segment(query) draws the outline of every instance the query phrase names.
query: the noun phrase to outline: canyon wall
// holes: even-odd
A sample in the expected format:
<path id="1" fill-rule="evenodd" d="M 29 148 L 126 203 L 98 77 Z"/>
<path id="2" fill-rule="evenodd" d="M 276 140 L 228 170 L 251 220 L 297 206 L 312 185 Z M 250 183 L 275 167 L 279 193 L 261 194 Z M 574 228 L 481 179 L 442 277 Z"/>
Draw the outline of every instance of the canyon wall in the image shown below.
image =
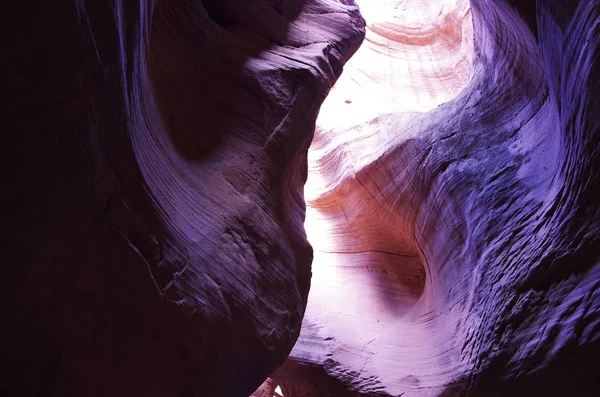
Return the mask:
<path id="1" fill-rule="evenodd" d="M 306 229 L 314 248 L 313 279 L 301 335 L 288 360 L 272 377 L 288 396 L 592 396 L 600 395 L 600 214 L 599 105 L 594 95 L 600 87 L 598 26 L 600 2 L 551 1 L 520 2 L 516 9 L 502 1 L 471 1 L 470 6 L 457 2 L 445 11 L 405 26 L 392 7 L 380 20 L 367 21 L 366 41 L 347 67 L 364 78 L 345 82 L 345 72 L 322 109 L 348 109 L 349 115 L 335 119 L 334 114 L 320 115 L 309 155 Z M 390 66 L 353 61 L 371 56 L 390 55 Z M 439 61 L 454 59 L 456 69 L 427 74 Z M 353 110 L 353 97 L 367 98 L 368 111 Z M 426 56 L 414 60 L 406 48 L 410 46 Z M 425 92 L 411 101 L 411 86 Z M 470 12 L 472 16 L 473 42 L 469 50 Z M 381 39 L 381 26 L 387 26 L 387 41 Z M 429 3 L 413 2 L 426 13 Z M 397 83 L 410 93 L 406 98 L 396 87 Z M 395 10 L 410 2 L 394 1 Z M 468 78 L 464 78 L 464 64 L 469 64 Z M 450 101 L 423 101 L 446 97 Z"/>
<path id="2" fill-rule="evenodd" d="M 0 394 L 8 396 L 247 396 L 272 374 L 259 393 L 269 396 L 278 385 L 285 396 L 600 396 L 600 163 L 599 44 L 600 1 L 431 1 L 386 0 L 389 14 L 364 5 L 368 38 L 352 60 L 365 35 L 365 22 L 353 0 L 111 0 L 59 0 L 55 2 L 6 2 L 2 6 L 2 109 L 6 190 L 3 195 L 5 259 L 0 287 L 4 370 L 0 376 Z"/>
<path id="3" fill-rule="evenodd" d="M 9 396 L 247 396 L 285 360 L 298 335 L 309 289 L 312 251 L 305 237 L 303 187 L 306 177 L 306 155 L 320 104 L 363 37 L 365 24 L 355 5 L 336 1 L 230 1 L 62 0 L 54 2 L 5 2 L 2 6 L 2 93 L 7 187 L 3 196 L 5 251 L 1 289 L 2 319 L 0 394 Z"/>

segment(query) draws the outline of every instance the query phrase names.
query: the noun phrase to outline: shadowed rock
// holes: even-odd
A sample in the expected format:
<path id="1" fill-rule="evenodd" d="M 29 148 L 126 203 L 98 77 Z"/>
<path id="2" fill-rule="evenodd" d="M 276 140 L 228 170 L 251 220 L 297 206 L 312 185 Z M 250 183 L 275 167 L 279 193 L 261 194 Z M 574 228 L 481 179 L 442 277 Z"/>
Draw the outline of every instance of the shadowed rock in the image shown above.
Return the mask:
<path id="1" fill-rule="evenodd" d="M 109 1 L 65 0 L 56 2 L 10 3 L 3 5 L 2 87 L 7 179 L 5 241 L 8 260 L 4 262 L 1 291 L 3 328 L 0 349 L 5 367 L 0 379 L 0 394 L 7 396 L 247 396 L 286 358 L 298 335 L 309 288 L 312 253 L 303 229 L 304 205 L 302 190 L 306 175 L 306 156 L 319 106 L 341 71 L 342 65 L 362 41 L 363 22 L 355 6 L 329 1 Z"/>

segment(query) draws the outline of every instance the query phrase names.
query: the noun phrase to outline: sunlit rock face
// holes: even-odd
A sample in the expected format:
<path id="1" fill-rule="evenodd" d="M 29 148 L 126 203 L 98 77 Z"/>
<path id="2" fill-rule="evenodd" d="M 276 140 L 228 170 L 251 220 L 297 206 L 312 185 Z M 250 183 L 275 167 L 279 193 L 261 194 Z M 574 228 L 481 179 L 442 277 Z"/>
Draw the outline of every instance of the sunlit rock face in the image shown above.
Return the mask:
<path id="1" fill-rule="evenodd" d="M 369 24 L 362 48 L 365 25 L 353 0 L 63 0 L 4 3 L 1 51 L 5 172 L 4 263 L 0 285 L 2 318 L 0 396 L 249 396 L 356 396 L 598 396 L 600 364 L 600 214 L 600 141 L 599 1 L 541 0 L 404 1 L 364 0 L 360 5 Z M 335 89 L 328 92 L 355 51 Z"/>
<path id="2" fill-rule="evenodd" d="M 309 156 L 306 229 L 314 251 L 312 286 L 300 337 L 287 362 L 272 377 L 287 396 L 600 396 L 600 211 L 600 116 L 599 31 L 600 1 L 551 1 L 517 2 L 517 9 L 502 1 L 439 2 L 359 1 L 368 25 L 365 43 L 348 65 L 321 110 Z M 402 26 L 403 10 L 410 10 L 407 28 Z"/>
<path id="3" fill-rule="evenodd" d="M 359 125 L 387 112 L 427 111 L 453 98 L 463 89 L 469 78 L 473 53 L 473 28 L 469 2 L 465 0 L 363 0 L 360 4 L 361 13 L 368 23 L 365 40 L 358 51 L 345 66 L 343 74 L 330 93 L 320 112 L 317 131 L 322 131 Z M 315 188 L 307 187 L 308 193 Z"/>
<path id="4" fill-rule="evenodd" d="M 3 7 L 2 82 L 4 143 L 8 163 L 3 208 L 9 212 L 4 221 L 5 257 L 2 278 L 1 396 L 247 396 L 286 358 L 298 335 L 309 289 L 312 251 L 305 237 L 303 187 L 306 177 L 306 153 L 311 140 L 318 109 L 345 62 L 358 47 L 364 35 L 364 23 L 354 4 L 330 0 L 284 1 L 227 1 L 61 0 L 57 2 L 7 2 Z"/>

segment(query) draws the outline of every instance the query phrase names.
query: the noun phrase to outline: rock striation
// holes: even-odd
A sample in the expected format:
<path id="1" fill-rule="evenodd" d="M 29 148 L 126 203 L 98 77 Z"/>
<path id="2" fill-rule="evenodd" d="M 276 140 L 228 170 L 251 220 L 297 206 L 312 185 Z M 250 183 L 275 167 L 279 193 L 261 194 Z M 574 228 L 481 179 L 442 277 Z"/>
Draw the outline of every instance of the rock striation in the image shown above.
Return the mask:
<path id="1" fill-rule="evenodd" d="M 600 88 L 598 27 L 600 2 L 537 1 L 519 3 L 516 8 L 503 1 L 439 2 L 436 10 L 431 2 L 395 1 L 384 2 L 381 14 L 370 9 L 376 2 L 364 3 L 367 37 L 323 106 L 309 154 L 306 231 L 314 249 L 312 286 L 300 337 L 285 365 L 272 376 L 288 396 L 600 396 L 600 201 L 600 120 L 595 93 Z M 422 11 L 422 18 L 405 18 L 403 11 L 412 7 Z"/>
<path id="2" fill-rule="evenodd" d="M 318 0 L 58 0 L 54 2 L 4 2 L 1 15 L 5 32 L 1 37 L 5 191 L 2 198 L 5 259 L 0 280 L 1 350 L 4 363 L 0 376 L 1 396 L 249 396 L 323 397 L 332 396 L 411 397 L 600 396 L 600 101 L 600 0 L 356 0 Z"/>
<path id="3" fill-rule="evenodd" d="M 7 33 L 2 35 L 2 118 L 6 133 L 7 185 L 1 206 L 8 211 L 3 227 L 8 261 L 4 260 L 1 290 L 2 337 L 0 347 L 4 363 L 0 381 L 2 396 L 248 396 L 286 357 L 298 336 L 308 294 L 312 253 L 304 232 L 303 184 L 306 178 L 306 158 L 320 104 L 364 36 L 364 22 L 353 3 L 333 1 L 242 1 L 60 0 L 56 2 L 8 2 L 2 5 L 2 21 Z"/>

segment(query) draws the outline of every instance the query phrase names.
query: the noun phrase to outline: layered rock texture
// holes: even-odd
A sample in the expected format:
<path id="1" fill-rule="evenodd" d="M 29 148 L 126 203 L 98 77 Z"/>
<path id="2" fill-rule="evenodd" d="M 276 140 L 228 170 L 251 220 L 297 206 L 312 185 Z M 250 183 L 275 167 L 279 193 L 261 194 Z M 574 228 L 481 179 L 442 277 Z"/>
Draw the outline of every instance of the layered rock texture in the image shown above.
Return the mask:
<path id="1" fill-rule="evenodd" d="M 2 206 L 9 212 L 4 222 L 5 259 L 2 278 L 1 396 L 247 396 L 285 360 L 299 333 L 309 288 L 312 251 L 305 237 L 303 187 L 306 177 L 306 158 L 320 104 L 364 36 L 364 23 L 355 5 L 332 1 L 229 1 L 63 0 L 55 2 L 6 2 L 2 6 L 2 96 L 8 178 Z"/>
<path id="2" fill-rule="evenodd" d="M 3 196 L 5 259 L 0 287 L 2 320 L 0 390 L 2 396 L 248 396 L 270 375 L 254 395 L 315 396 L 600 396 L 600 101 L 600 1 L 410 0 L 362 0 L 362 16 L 353 0 L 60 0 L 3 3 L 2 84 L 6 191 Z"/>
<path id="3" fill-rule="evenodd" d="M 517 9 L 501 1 L 441 2 L 397 1 L 360 3 L 367 21 L 367 38 L 324 103 L 309 154 L 306 230 L 314 249 L 312 285 L 301 334 L 288 362 L 272 376 L 288 396 L 600 396 L 600 214 L 599 105 L 594 95 L 600 89 L 598 28 L 600 20 L 600 2 L 521 1 Z"/>

